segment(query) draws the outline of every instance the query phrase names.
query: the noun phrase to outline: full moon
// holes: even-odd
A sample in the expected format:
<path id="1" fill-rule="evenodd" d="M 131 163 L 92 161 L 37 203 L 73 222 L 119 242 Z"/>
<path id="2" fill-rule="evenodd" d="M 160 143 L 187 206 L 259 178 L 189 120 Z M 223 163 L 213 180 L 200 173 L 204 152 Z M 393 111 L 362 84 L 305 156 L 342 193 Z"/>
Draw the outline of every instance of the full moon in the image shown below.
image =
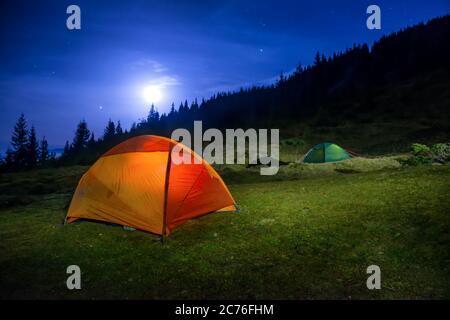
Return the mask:
<path id="1" fill-rule="evenodd" d="M 162 97 L 162 91 L 161 87 L 154 85 L 148 85 L 150 86 L 146 86 L 143 90 L 142 95 L 146 103 L 156 103 L 160 101 Z"/>

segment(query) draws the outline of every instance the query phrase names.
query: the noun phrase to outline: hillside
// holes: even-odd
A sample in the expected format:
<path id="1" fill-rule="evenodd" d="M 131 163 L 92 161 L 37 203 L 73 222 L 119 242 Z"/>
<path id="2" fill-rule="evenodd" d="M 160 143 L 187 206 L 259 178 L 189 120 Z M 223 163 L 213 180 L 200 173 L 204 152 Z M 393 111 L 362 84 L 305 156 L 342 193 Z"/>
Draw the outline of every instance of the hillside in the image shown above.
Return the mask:
<path id="1" fill-rule="evenodd" d="M 363 153 L 403 152 L 409 143 L 419 141 L 426 142 L 449 141 L 450 73 L 450 16 L 446 15 L 380 38 L 370 49 L 365 43 L 329 57 L 317 53 L 314 64 L 306 67 L 298 66 L 296 72 L 286 77 L 282 75 L 277 83 L 268 87 L 252 87 L 235 92 L 219 93 L 201 103 L 193 102 L 190 107 L 186 102 L 166 115 L 154 114 L 134 126 L 129 135 L 152 133 L 169 135 L 172 130 L 179 127 L 191 128 L 193 120 L 203 119 L 204 127 L 226 128 L 251 127 L 282 128 L 281 137 L 301 139 L 307 146 L 322 140 L 336 140 Z"/>
<path id="2" fill-rule="evenodd" d="M 299 65 L 294 73 L 288 76 L 282 75 L 277 83 L 271 86 L 244 88 L 236 92 L 218 93 L 207 100 L 181 103 L 178 109 L 172 106 L 170 113 L 160 115 L 152 105 L 147 118 L 135 123 L 129 131 L 115 130 L 115 124 L 110 121 L 105 130 L 105 136 L 95 140 L 84 121 L 80 122 L 73 144 L 67 143 L 59 163 L 63 165 L 93 163 L 99 156 L 118 143 L 135 135 L 150 134 L 169 136 L 175 128 L 192 128 L 194 120 L 203 120 L 203 130 L 210 128 L 281 128 L 282 147 L 295 154 L 303 153 L 318 142 L 333 141 L 362 155 L 372 155 L 405 152 L 411 143 L 418 142 L 430 144 L 450 141 L 450 76 L 450 16 L 446 15 L 380 38 L 369 48 L 367 44 L 355 45 L 344 52 L 336 53 L 329 57 L 316 53 L 314 65 L 304 66 Z"/>

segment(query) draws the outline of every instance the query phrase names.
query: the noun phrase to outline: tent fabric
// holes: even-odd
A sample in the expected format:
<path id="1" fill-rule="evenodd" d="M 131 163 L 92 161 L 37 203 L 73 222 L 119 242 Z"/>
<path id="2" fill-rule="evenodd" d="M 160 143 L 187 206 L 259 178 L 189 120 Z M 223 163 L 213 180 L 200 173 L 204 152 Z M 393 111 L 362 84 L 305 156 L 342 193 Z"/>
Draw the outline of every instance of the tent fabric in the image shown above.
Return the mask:
<path id="1" fill-rule="evenodd" d="M 203 159 L 190 149 L 184 146 L 182 153 L 187 152 L 191 159 L 198 158 L 198 162 L 175 164 L 170 159 L 171 150 L 178 143 L 168 138 L 149 135 L 132 138 L 114 147 L 104 154 L 81 178 L 70 205 L 67 215 L 67 222 L 72 222 L 80 218 L 104 221 L 119 224 L 162 235 L 168 235 L 178 226 L 188 220 L 208 213 L 222 211 L 236 211 L 234 199 L 218 173 Z"/>
<path id="2" fill-rule="evenodd" d="M 351 158 L 350 154 L 344 149 L 336 144 L 332 143 L 324 142 L 326 143 L 321 143 L 316 145 L 308 151 L 303 160 L 306 163 L 317 163 L 334 162 L 349 159 Z"/>

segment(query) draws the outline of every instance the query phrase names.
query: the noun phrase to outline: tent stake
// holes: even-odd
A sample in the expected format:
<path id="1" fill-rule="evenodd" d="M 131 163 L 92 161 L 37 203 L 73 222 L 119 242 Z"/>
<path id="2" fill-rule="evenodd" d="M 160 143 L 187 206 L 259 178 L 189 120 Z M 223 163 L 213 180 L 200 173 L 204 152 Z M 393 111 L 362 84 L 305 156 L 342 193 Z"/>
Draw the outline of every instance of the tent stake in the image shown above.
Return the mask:
<path id="1" fill-rule="evenodd" d="M 154 240 L 161 243 L 162 245 L 164 243 L 163 236 L 164 235 L 158 235 Z"/>

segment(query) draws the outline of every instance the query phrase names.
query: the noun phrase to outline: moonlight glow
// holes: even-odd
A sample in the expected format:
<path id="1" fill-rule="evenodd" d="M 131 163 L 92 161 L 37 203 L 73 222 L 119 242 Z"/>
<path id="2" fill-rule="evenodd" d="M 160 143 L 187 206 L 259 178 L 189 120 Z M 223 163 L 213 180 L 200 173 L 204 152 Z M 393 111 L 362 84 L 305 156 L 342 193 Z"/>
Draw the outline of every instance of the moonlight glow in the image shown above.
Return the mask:
<path id="1" fill-rule="evenodd" d="M 146 103 L 155 103 L 159 102 L 162 98 L 162 90 L 160 86 L 154 85 L 149 85 L 143 89 L 142 95 Z"/>

